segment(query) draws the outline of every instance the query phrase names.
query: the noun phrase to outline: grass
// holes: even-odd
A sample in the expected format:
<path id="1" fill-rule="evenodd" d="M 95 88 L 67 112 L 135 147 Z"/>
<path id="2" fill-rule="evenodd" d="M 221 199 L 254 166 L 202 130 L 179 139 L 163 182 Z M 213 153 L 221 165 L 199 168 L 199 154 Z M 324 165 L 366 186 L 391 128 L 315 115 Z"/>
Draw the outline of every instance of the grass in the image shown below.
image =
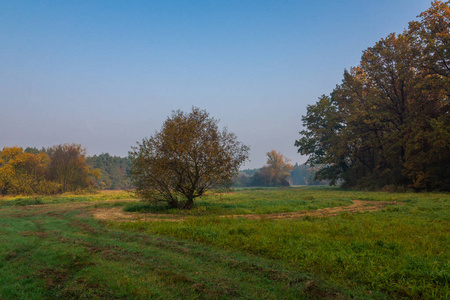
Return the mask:
<path id="1" fill-rule="evenodd" d="M 134 193 L 126 191 L 120 191 L 113 190 L 109 191 L 104 191 L 92 193 L 83 194 L 73 193 L 65 193 L 60 195 L 48 196 L 37 195 L 35 196 L 24 196 L 20 195 L 16 196 L 0 196 L 0 206 L 26 206 L 30 205 L 53 204 L 76 202 L 89 202 L 93 201 L 98 202 L 109 200 L 124 200 L 135 199 Z"/>
<path id="2" fill-rule="evenodd" d="M 104 298 L 157 299 L 260 299 L 347 298 L 388 299 L 392 298 L 449 299 L 450 261 L 450 195 L 345 191 L 331 188 L 303 188 L 242 190 L 226 194 L 211 194 L 197 201 L 195 209 L 189 212 L 150 207 L 144 203 L 127 200 L 133 197 L 125 192 L 100 193 L 85 195 L 64 195 L 57 197 L 30 197 L 0 198 L 0 299 Z M 310 217 L 278 220 L 269 219 L 221 218 L 220 215 L 267 214 L 349 205 L 353 199 L 377 201 L 392 201 L 402 203 L 376 212 L 351 214 L 345 213 L 329 218 Z M 92 218 L 92 211 L 122 206 L 125 210 L 183 216 L 183 222 L 119 222 L 113 221 L 101 222 Z"/>
<path id="3" fill-rule="evenodd" d="M 307 188 L 299 188 L 293 189 L 285 188 L 281 189 L 267 188 L 259 189 L 252 188 L 248 189 L 240 189 L 236 192 L 219 194 L 213 193 L 201 198 L 197 198 L 195 208 L 191 210 L 173 209 L 169 209 L 164 206 L 153 206 L 143 202 L 131 203 L 125 207 L 125 211 L 132 212 L 147 212 L 183 216 L 207 216 L 230 215 L 253 214 L 264 214 L 294 212 L 304 210 L 314 210 L 328 207 L 345 206 L 351 204 L 351 198 L 335 197 L 330 197 L 324 192 L 322 196 L 315 193 L 319 190 Z M 333 190 L 325 188 L 322 190 Z"/>
<path id="4" fill-rule="evenodd" d="M 89 213 L 97 207 L 108 207 L 108 203 L 99 203 L 101 195 L 88 195 L 83 203 L 79 197 L 76 201 L 70 201 L 66 198 L 55 198 L 53 204 L 20 206 L 12 205 L 3 205 L 0 210 L 0 299 L 100 298 L 161 299 L 196 299 L 237 298 L 252 299 L 259 298 L 274 299 L 282 297 L 292 298 L 307 297 L 311 295 L 334 295 L 340 292 L 325 284 L 314 275 L 299 271 L 285 263 L 188 241 L 165 237 L 159 237 L 138 232 L 110 228 L 92 218 Z"/>
<path id="5" fill-rule="evenodd" d="M 205 244 L 240 251 L 267 258 L 285 262 L 301 270 L 319 275 L 329 282 L 346 290 L 363 289 L 391 297 L 432 298 L 450 298 L 449 290 L 450 272 L 450 198 L 448 194 L 425 194 L 345 191 L 334 189 L 317 189 L 301 188 L 280 190 L 244 190 L 233 194 L 210 197 L 203 200 L 209 204 L 198 203 L 197 210 L 211 211 L 221 214 L 232 214 L 284 212 L 327 206 L 345 205 L 353 199 L 400 202 L 404 205 L 390 206 L 379 212 L 353 214 L 344 213 L 336 217 L 275 220 L 264 218 L 258 220 L 218 218 L 210 213 L 201 216 L 194 211 L 195 218 L 189 218 L 182 222 L 110 222 L 111 226 L 128 230 L 135 230 L 153 234 L 191 240 Z M 172 215 L 184 213 L 171 210 Z"/>

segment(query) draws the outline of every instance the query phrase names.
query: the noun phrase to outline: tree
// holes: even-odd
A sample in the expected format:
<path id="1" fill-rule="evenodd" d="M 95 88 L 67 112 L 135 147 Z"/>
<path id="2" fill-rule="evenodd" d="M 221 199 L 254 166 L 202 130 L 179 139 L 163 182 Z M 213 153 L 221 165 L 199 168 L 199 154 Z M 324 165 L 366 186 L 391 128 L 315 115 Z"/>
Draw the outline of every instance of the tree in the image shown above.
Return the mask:
<path id="1" fill-rule="evenodd" d="M 450 81 L 450 2 L 435 1 L 429 9 L 419 15 L 420 20 L 410 22 L 408 34 L 412 36 L 413 50 L 418 58 L 414 61 L 415 67 L 420 73 L 420 83 L 417 90 L 417 99 L 412 112 L 415 124 L 408 133 L 405 169 L 405 173 L 413 182 L 413 187 L 417 189 L 442 190 L 450 190 Z"/>
<path id="2" fill-rule="evenodd" d="M 341 111 L 334 98 L 334 93 L 330 96 L 321 96 L 315 105 L 308 105 L 306 116 L 302 116 L 303 125 L 307 128 L 299 133 L 303 136 L 295 142 L 295 146 L 299 147 L 298 152 L 303 155 L 309 155 L 308 159 L 306 163 L 311 166 L 321 166 L 321 168 L 315 175 L 315 180 L 330 180 L 330 184 L 335 184 L 338 180 L 344 179 L 346 171 L 350 168 L 350 155 L 344 137 L 345 135 L 346 121 L 344 117 L 345 113 Z"/>
<path id="3" fill-rule="evenodd" d="M 420 15 L 420 21 L 410 23 L 409 30 L 397 35 L 391 34 L 363 52 L 360 65 L 344 73 L 344 79 L 329 96 L 322 96 L 316 104 L 308 106 L 307 113 L 302 119 L 305 129 L 299 133 L 303 136 L 294 143 L 299 149 L 299 153 L 309 156 L 307 163 L 322 168 L 315 174 L 316 180 L 329 179 L 332 185 L 341 179 L 347 187 L 379 188 L 388 185 L 430 190 L 448 190 L 450 186 L 450 81 L 449 77 L 450 71 L 450 2 L 434 1 L 429 9 Z"/>
<path id="4" fill-rule="evenodd" d="M 249 186 L 249 182 L 250 176 L 249 176 L 244 172 L 238 172 L 233 178 L 232 183 L 232 187 L 244 187 Z"/>
<path id="5" fill-rule="evenodd" d="M 293 169 L 290 174 L 290 181 L 292 185 L 323 185 L 328 183 L 325 181 L 315 181 L 314 178 L 315 174 L 318 170 L 318 168 L 309 166 L 305 164 L 300 165 L 296 163 L 293 168 Z"/>
<path id="6" fill-rule="evenodd" d="M 269 151 L 271 152 L 267 152 L 267 161 L 266 165 L 253 175 L 252 181 L 252 185 L 261 186 L 289 186 L 289 179 L 290 173 L 293 169 L 293 166 L 289 163 L 290 159 L 287 158 L 282 154 L 274 150 Z"/>
<path id="7" fill-rule="evenodd" d="M 127 176 L 129 174 L 130 162 L 129 158 L 127 157 L 112 156 L 107 153 L 102 153 L 102 154 L 89 157 L 85 158 L 87 163 L 91 168 L 96 168 L 100 170 L 101 174 L 100 178 L 94 178 L 94 182 L 96 187 L 100 189 L 108 189 L 112 190 L 117 189 L 125 189 L 130 188 L 130 184 L 129 179 Z"/>
<path id="8" fill-rule="evenodd" d="M 101 172 L 97 169 L 90 169 L 86 162 L 86 150 L 77 144 L 64 144 L 50 148 L 49 151 L 50 163 L 48 169 L 50 179 L 60 184 L 62 193 L 82 189 L 86 189 L 94 185 L 91 177 L 99 177 Z"/>
<path id="9" fill-rule="evenodd" d="M 22 148 L 18 147 L 5 147 L 0 153 L 0 194 L 28 194 L 52 194 L 57 192 L 59 188 L 58 184 L 47 180 L 46 178 L 49 161 L 49 157 L 46 153 L 38 152 L 34 154 L 28 152 L 24 152 Z"/>
<path id="10" fill-rule="evenodd" d="M 160 131 L 149 138 L 145 138 L 130 151 L 131 164 L 130 175 L 132 182 L 136 187 L 136 195 L 154 203 L 163 202 L 172 207 L 189 209 L 193 207 L 194 199 L 201 196 L 210 189 L 230 184 L 234 175 L 238 172 L 239 167 L 248 157 L 249 148 L 236 140 L 236 136 L 225 129 L 221 131 L 218 128 L 218 121 L 210 117 L 206 111 L 193 107 L 191 113 L 185 113 L 179 110 L 174 112 L 164 123 Z"/>

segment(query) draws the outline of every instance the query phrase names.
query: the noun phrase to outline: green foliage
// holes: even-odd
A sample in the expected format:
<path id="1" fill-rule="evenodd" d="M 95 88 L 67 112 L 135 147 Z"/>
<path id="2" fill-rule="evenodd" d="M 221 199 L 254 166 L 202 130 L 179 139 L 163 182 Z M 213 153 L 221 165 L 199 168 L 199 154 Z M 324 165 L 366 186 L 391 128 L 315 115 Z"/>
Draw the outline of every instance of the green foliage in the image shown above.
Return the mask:
<path id="1" fill-rule="evenodd" d="M 323 185 L 327 184 L 327 181 L 317 181 L 313 178 L 315 177 L 315 173 L 319 170 L 317 167 L 312 167 L 304 164 L 300 165 L 296 163 L 293 168 L 293 169 L 290 174 L 290 178 L 292 185 Z"/>
<path id="2" fill-rule="evenodd" d="M 217 125 L 218 121 L 210 117 L 206 111 L 193 107 L 191 113 L 185 113 L 181 111 L 175 111 L 164 123 L 161 130 L 148 139 L 145 139 L 130 151 L 131 165 L 130 175 L 133 183 L 136 187 L 136 193 L 141 197 L 154 203 L 164 202 L 173 207 L 189 209 L 193 207 L 194 199 L 201 196 L 208 190 L 226 185 L 231 183 L 233 175 L 237 173 L 240 165 L 248 158 L 248 147 L 238 142 L 236 136 L 225 129 L 220 131 Z"/>
<path id="3" fill-rule="evenodd" d="M 59 183 L 61 187 L 61 192 L 72 192 L 78 189 L 86 189 L 92 186 L 93 184 L 90 176 L 99 177 L 99 170 L 91 170 L 86 163 L 86 150 L 79 145 L 75 144 L 65 144 L 51 147 L 49 151 L 50 162 L 48 168 L 49 178 L 53 181 Z"/>
<path id="4" fill-rule="evenodd" d="M 289 180 L 291 184 L 295 186 L 302 185 L 325 185 L 328 183 L 326 180 L 320 181 L 314 180 L 315 174 L 319 169 L 316 167 L 312 167 L 304 164 L 300 165 L 296 163 L 293 167 L 289 175 Z M 236 188 L 243 187 L 264 187 L 269 186 L 269 181 L 261 175 L 261 169 L 252 169 L 250 170 L 244 170 L 239 172 L 233 179 L 233 183 L 232 187 Z"/>
<path id="5" fill-rule="evenodd" d="M 290 173 L 293 169 L 293 166 L 289 163 L 290 159 L 287 158 L 282 154 L 273 150 L 267 153 L 267 161 L 266 165 L 253 175 L 250 185 L 255 186 L 290 186 L 289 179 Z"/>
<path id="6" fill-rule="evenodd" d="M 112 190 L 127 189 L 131 187 L 131 184 L 128 177 L 130 168 L 131 162 L 129 158 L 124 158 L 116 156 L 112 156 L 107 153 L 102 153 L 102 154 L 89 157 L 85 158 L 87 163 L 91 168 L 99 169 L 101 174 L 99 178 L 95 178 L 94 181 L 96 188 L 101 189 Z"/>
<path id="7" fill-rule="evenodd" d="M 343 82 L 328 96 L 322 96 L 316 104 L 308 106 L 306 115 L 302 118 L 305 129 L 299 133 L 303 136 L 294 144 L 299 148 L 299 153 L 310 156 L 307 163 L 322 168 L 315 174 L 318 180 L 329 179 L 332 185 L 342 180 L 345 187 L 379 188 L 389 185 L 413 188 L 417 190 L 450 190 L 450 104 L 449 100 L 450 72 L 448 65 L 450 58 L 449 44 L 450 20 L 449 2 L 434 1 L 430 9 L 420 15 L 420 21 L 410 23 L 409 30 L 399 35 L 391 34 L 363 52 L 360 65 L 345 72 Z"/>

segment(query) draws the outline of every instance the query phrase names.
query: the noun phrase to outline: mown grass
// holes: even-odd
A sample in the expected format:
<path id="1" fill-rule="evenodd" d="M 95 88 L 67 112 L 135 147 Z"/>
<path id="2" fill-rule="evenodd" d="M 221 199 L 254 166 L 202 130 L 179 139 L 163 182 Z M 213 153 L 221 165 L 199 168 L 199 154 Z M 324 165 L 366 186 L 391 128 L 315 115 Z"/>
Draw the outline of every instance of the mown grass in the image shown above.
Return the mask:
<path id="1" fill-rule="evenodd" d="M 194 212 L 195 217 L 188 218 L 183 222 L 109 222 L 112 227 L 190 240 L 234 250 L 242 251 L 261 257 L 283 261 L 303 271 L 318 274 L 332 284 L 347 290 L 363 290 L 372 291 L 375 298 L 381 293 L 387 297 L 400 297 L 434 299 L 449 299 L 450 262 L 450 194 L 425 194 L 345 191 L 333 189 L 300 189 L 241 191 L 232 194 L 211 196 L 198 203 L 197 210 L 220 212 L 230 209 L 223 214 L 262 213 L 281 212 L 308 209 L 302 201 L 317 201 L 312 206 L 320 208 L 322 204 L 328 206 L 341 205 L 353 199 L 377 201 L 396 201 L 404 205 L 390 206 L 379 212 L 352 214 L 344 213 L 337 217 L 323 218 L 310 217 L 301 219 L 274 220 L 266 218 L 259 220 L 250 220 L 242 218 L 218 218 L 208 213 L 203 216 Z M 180 214 L 183 212 L 171 211 L 171 213 Z"/>

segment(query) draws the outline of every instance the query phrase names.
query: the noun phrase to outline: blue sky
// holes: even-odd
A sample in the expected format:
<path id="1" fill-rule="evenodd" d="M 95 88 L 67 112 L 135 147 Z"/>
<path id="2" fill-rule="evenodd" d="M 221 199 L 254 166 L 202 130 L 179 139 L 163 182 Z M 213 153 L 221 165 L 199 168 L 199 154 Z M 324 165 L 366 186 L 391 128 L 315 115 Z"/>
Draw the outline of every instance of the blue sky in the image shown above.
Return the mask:
<path id="1" fill-rule="evenodd" d="M 430 1 L 405 0 L 279 1 L 11 1 L 0 1 L 0 146 L 45 147 L 68 142 L 84 145 L 90 155 L 103 153 L 125 156 L 135 143 L 159 130 L 164 120 L 177 108 L 188 112 L 193 105 L 205 109 L 231 131 L 237 134 L 239 140 L 251 147 L 249 168 L 261 167 L 266 161 L 265 153 L 273 149 L 282 152 L 294 162 L 305 162 L 293 145 L 301 128 L 301 116 L 305 114 L 307 105 L 315 103 L 320 94 L 328 94 L 341 81 L 344 70 L 357 65 L 363 51 L 391 32 L 401 33 L 415 17 L 430 6 Z"/>

